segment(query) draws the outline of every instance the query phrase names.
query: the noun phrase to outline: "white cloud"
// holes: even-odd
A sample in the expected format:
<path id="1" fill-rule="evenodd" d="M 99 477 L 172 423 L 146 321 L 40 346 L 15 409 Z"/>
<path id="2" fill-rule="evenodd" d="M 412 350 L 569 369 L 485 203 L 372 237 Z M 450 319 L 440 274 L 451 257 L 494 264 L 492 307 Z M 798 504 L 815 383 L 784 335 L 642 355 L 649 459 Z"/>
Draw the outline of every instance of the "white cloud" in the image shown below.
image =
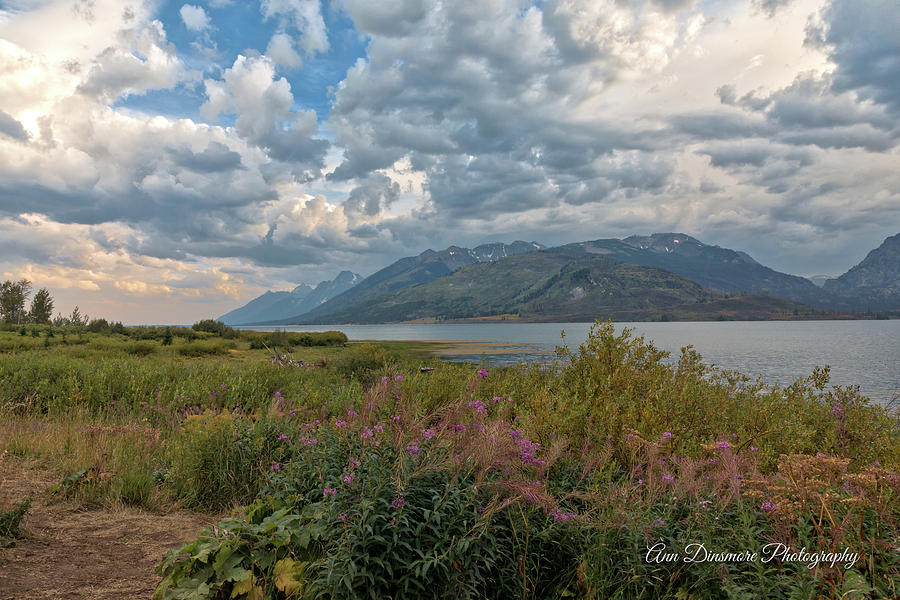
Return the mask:
<path id="1" fill-rule="evenodd" d="M 179 13 L 186 28 L 192 31 L 198 32 L 202 32 L 210 27 L 210 18 L 202 7 L 194 5 L 186 4 L 181 7 Z"/>
<path id="2" fill-rule="evenodd" d="M 275 64 L 293 69 L 302 66 L 302 57 L 295 51 L 293 38 L 285 33 L 275 33 L 270 40 L 265 53 Z"/>
<path id="3" fill-rule="evenodd" d="M 328 35 L 322 14 L 319 0 L 261 0 L 261 10 L 265 19 L 276 18 L 280 21 L 281 29 L 293 28 L 299 33 L 298 45 L 308 57 L 318 52 L 326 52 L 329 48 Z"/>

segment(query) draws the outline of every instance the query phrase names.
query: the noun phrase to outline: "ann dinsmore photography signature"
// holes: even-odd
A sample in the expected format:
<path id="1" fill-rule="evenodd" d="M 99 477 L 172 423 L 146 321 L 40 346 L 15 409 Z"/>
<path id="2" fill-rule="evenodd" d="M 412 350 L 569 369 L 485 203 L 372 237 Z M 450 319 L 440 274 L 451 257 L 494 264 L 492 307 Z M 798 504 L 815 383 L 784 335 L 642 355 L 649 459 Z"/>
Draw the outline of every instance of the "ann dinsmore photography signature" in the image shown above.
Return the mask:
<path id="1" fill-rule="evenodd" d="M 810 570 L 825 564 L 833 568 L 837 564 L 843 564 L 846 570 L 851 569 L 859 559 L 859 554 L 845 547 L 840 553 L 822 551 L 810 552 L 805 547 L 798 550 L 780 542 L 766 544 L 757 552 L 749 550 L 731 551 L 711 550 L 702 543 L 691 543 L 686 545 L 682 552 L 668 549 L 664 542 L 659 542 L 647 548 L 645 563 L 662 563 L 673 562 L 696 563 L 706 562 L 721 563 L 754 562 L 768 563 L 772 561 L 804 563 Z"/>

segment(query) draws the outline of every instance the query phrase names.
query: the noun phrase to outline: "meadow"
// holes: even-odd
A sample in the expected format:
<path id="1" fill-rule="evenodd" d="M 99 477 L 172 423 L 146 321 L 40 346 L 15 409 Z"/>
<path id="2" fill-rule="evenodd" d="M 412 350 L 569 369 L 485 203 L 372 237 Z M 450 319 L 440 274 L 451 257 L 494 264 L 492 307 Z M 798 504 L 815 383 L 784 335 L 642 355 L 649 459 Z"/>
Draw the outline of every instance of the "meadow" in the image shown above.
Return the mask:
<path id="1" fill-rule="evenodd" d="M 742 374 L 711 369 L 688 347 L 673 365 L 651 343 L 598 322 L 581 348 L 559 348 L 557 369 L 525 364 L 501 368 L 442 362 L 428 356 L 425 345 L 350 342 L 338 332 L 319 334 L 238 332 L 207 322 L 199 328 L 25 327 L 0 332 L 0 452 L 35 460 L 58 475 L 60 481 L 45 493 L 98 507 L 133 505 L 162 514 L 177 507 L 232 513 L 192 542 L 160 559 L 158 599 L 248 598 L 892 598 L 900 596 L 900 417 L 895 409 L 873 405 L 853 387 L 829 387 L 826 368 L 784 387 L 771 388 Z M 10 536 L 28 507 L 24 504 L 0 507 L 0 524 L 9 522 Z M 685 563 L 686 547 L 734 555 Z M 803 549 L 819 561 L 772 554 L 780 548 Z"/>

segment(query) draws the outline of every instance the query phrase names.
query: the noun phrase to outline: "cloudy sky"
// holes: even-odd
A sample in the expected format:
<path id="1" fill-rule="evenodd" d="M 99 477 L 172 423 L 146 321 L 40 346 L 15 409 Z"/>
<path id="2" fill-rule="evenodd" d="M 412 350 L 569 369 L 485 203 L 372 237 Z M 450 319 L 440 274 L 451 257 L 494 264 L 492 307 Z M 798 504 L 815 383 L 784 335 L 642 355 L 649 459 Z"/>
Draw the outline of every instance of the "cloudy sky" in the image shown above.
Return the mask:
<path id="1" fill-rule="evenodd" d="M 78 303 L 85 313 L 132 322 L 187 322 L 224 313 L 264 291 L 329 279 L 345 268 L 366 275 L 399 258 L 431 248 L 523 239 L 549 244 L 674 230 L 749 253 L 772 268 L 803 275 L 840 274 L 900 228 L 900 8 L 896 0 L 274 0 L 196 0 L 192 3 L 130 0 L 0 0 L 0 279 L 25 277 L 51 290 L 65 313 Z"/>

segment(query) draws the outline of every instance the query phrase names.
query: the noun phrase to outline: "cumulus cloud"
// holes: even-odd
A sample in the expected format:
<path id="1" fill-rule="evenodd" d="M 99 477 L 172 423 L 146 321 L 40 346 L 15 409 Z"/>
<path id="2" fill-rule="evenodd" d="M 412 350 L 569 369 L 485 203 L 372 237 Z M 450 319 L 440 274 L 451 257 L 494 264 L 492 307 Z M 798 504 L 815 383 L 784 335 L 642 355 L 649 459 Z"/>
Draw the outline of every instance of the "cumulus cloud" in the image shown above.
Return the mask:
<path id="1" fill-rule="evenodd" d="M 275 33 L 270 40 L 265 53 L 275 64 L 290 68 L 297 68 L 302 66 L 302 57 L 295 51 L 293 38 L 285 33 Z"/>
<path id="2" fill-rule="evenodd" d="M 261 10 L 265 19 L 277 18 L 282 30 L 291 29 L 297 31 L 299 36 L 298 44 L 305 54 L 310 56 L 318 52 L 326 52 L 329 48 L 327 30 L 323 19 L 319 0 L 261 0 Z"/>
<path id="3" fill-rule="evenodd" d="M 264 150 L 271 158 L 306 168 L 300 178 L 314 178 L 324 165 L 323 158 L 328 146 L 327 141 L 312 137 L 318 132 L 318 124 L 314 110 L 301 110 L 292 112 L 294 101 L 290 85 L 284 77 L 276 79 L 274 62 L 266 56 L 248 57 L 239 55 L 232 66 L 224 72 L 222 79 L 206 79 L 205 86 L 208 99 L 201 108 L 209 117 L 214 118 L 223 113 L 236 114 L 235 129 L 242 138 Z"/>
<path id="4" fill-rule="evenodd" d="M 210 18 L 202 7 L 188 4 L 184 4 L 180 9 L 179 13 L 186 28 L 192 31 L 198 32 L 202 32 L 210 27 Z"/>

